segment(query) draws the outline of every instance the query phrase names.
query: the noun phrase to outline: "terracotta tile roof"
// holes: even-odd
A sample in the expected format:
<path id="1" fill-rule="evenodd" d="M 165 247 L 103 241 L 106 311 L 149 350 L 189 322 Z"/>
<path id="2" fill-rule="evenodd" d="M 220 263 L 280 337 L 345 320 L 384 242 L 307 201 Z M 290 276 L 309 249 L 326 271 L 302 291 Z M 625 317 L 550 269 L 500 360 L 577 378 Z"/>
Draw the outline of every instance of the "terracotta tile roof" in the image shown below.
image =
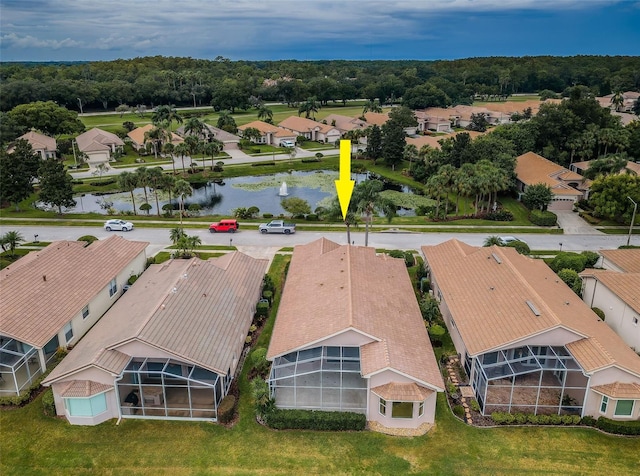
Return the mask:
<path id="1" fill-rule="evenodd" d="M 30 131 L 25 134 L 17 138 L 27 140 L 32 147 L 33 150 L 37 150 L 54 151 L 57 149 L 56 140 L 53 138 L 37 132 L 35 131 Z M 9 151 L 12 152 L 11 148 Z"/>
<path id="2" fill-rule="evenodd" d="M 367 127 L 367 123 L 357 118 L 350 117 L 337 114 L 330 114 L 323 119 L 326 120 L 327 124 L 331 125 L 333 121 L 335 121 L 335 126 L 333 126 L 343 132 L 350 131 L 356 129 L 364 129 Z"/>
<path id="3" fill-rule="evenodd" d="M 385 124 L 389 120 L 389 116 L 387 112 L 381 113 L 368 112 L 363 115 L 366 121 L 370 125 L 376 125 L 381 126 Z"/>
<path id="4" fill-rule="evenodd" d="M 464 245 L 457 240 L 450 240 L 439 245 L 421 247 L 427 262 L 469 353 L 475 355 L 514 344 L 522 339 L 560 328 L 567 329 L 575 334 L 575 341 L 567 346 L 585 370 L 590 372 L 609 365 L 614 365 L 627 370 L 640 376 L 640 359 L 609 326 L 599 319 L 583 301 L 542 261 L 519 255 L 514 249 L 496 246 L 476 248 Z M 535 314 L 527 301 L 536 309 L 539 315 Z"/>
<path id="5" fill-rule="evenodd" d="M 425 401 L 434 391 L 423 387 L 422 387 L 414 383 L 403 383 L 391 382 L 371 389 L 375 394 L 384 399 L 390 401 L 401 401 L 405 402 L 414 401 Z"/>
<path id="6" fill-rule="evenodd" d="M 279 129 L 278 126 L 261 121 L 254 121 L 237 127 L 242 132 L 248 128 L 254 128 L 258 130 L 264 134 L 269 133 L 273 133 L 278 132 Z"/>
<path id="7" fill-rule="evenodd" d="M 465 133 L 469 135 L 472 140 L 480 136 L 484 135 L 484 133 L 475 131 L 462 131 L 446 135 L 430 136 L 426 136 L 406 137 L 406 143 L 415 145 L 419 151 L 424 145 L 428 145 L 431 147 L 436 149 L 440 149 L 441 147 L 440 141 L 445 139 L 454 138 L 457 134 Z"/>
<path id="8" fill-rule="evenodd" d="M 118 350 L 120 345 L 133 341 L 141 342 L 212 371 L 225 375 L 232 364 L 234 355 L 243 344 L 250 326 L 267 264 L 266 260 L 254 259 L 237 251 L 215 259 L 204 261 L 196 258 L 189 260 L 176 259 L 161 265 L 151 265 L 133 285 L 114 305 L 44 381 L 50 383 L 83 368 L 95 366 L 115 374 L 120 373 L 131 357 Z"/>
<path id="9" fill-rule="evenodd" d="M 295 247 L 268 352 L 269 359 L 313 344 L 330 336 L 353 330 L 371 338 L 374 343 L 361 346 L 361 373 L 366 376 L 384 369 L 393 369 L 430 386 L 441 389 L 443 384 L 405 265 L 403 260 L 391 258 L 386 255 L 376 256 L 374 249 L 347 245 L 341 246 L 324 238 L 308 244 Z"/>
<path id="10" fill-rule="evenodd" d="M 85 397 L 90 397 L 114 388 L 113 386 L 87 380 L 73 380 L 68 382 L 68 384 L 60 393 L 61 398 Z"/>
<path id="11" fill-rule="evenodd" d="M 76 137 L 76 142 L 80 151 L 85 152 L 104 150 L 110 150 L 112 145 L 119 146 L 123 146 L 124 142 L 116 135 L 98 128 L 94 128 L 82 134 L 81 134 Z"/>
<path id="12" fill-rule="evenodd" d="M 560 179 L 582 181 L 583 177 L 551 161 L 532 152 L 528 152 L 516 158 L 516 165 L 515 170 L 518 180 L 527 185 L 533 185 L 543 183 L 551 187 L 553 193 L 557 195 L 578 196 L 582 196 L 581 192 L 563 183 Z"/>
<path id="13" fill-rule="evenodd" d="M 290 116 L 279 123 L 280 127 L 301 133 L 309 132 L 315 129 L 325 134 L 327 134 L 334 130 L 339 133 L 339 131 L 336 127 L 309 119 L 296 116 Z"/>
<path id="14" fill-rule="evenodd" d="M 588 269 L 579 274 L 582 276 L 587 276 L 592 277 L 604 285 L 615 294 L 629 306 L 640 314 L 640 273 L 622 273 L 614 271 L 596 270 Z"/>
<path id="15" fill-rule="evenodd" d="M 617 249 L 613 250 L 599 250 L 600 254 L 607 260 L 623 271 L 629 273 L 640 273 L 640 249 Z"/>
<path id="16" fill-rule="evenodd" d="M 591 388 L 592 390 L 615 399 L 640 399 L 640 384 L 636 383 L 629 383 L 615 382 L 610 384 L 595 386 Z"/>
<path id="17" fill-rule="evenodd" d="M 625 168 L 630 171 L 636 174 L 636 175 L 640 175 L 640 162 L 636 162 L 628 161 L 626 166 Z"/>
<path id="18" fill-rule="evenodd" d="M 152 124 L 147 124 L 147 125 L 139 127 L 129 132 L 127 135 L 132 141 L 139 145 L 145 144 L 145 134 L 150 131 L 156 127 Z M 175 145 L 184 142 L 183 138 L 176 134 L 177 133 L 172 132 L 171 135 L 172 138 L 171 143 Z"/>
<path id="19" fill-rule="evenodd" d="M 0 271 L 0 333 L 17 339 L 40 349 L 93 299 L 118 274 L 133 260 L 146 249 L 148 243 L 127 240 L 115 234 L 107 239 L 96 241 L 86 248 L 84 242 L 65 241 L 55 242 L 40 251 L 32 252 L 6 268 Z"/>
<path id="20" fill-rule="evenodd" d="M 212 126 L 208 124 L 204 123 L 205 130 L 200 136 L 201 139 L 206 140 L 209 138 L 209 135 L 213 135 L 214 138 L 224 143 L 233 142 L 237 142 L 241 139 L 239 137 L 222 129 Z M 185 126 L 181 126 L 176 129 L 176 133 L 181 136 L 185 136 Z"/>

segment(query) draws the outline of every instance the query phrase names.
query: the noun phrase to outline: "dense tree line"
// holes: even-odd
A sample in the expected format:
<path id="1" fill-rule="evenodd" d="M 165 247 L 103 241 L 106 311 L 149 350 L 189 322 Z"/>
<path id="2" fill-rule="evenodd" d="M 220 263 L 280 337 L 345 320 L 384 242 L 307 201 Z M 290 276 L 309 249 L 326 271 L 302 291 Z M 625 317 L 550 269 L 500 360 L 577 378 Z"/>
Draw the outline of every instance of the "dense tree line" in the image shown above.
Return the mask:
<path id="1" fill-rule="evenodd" d="M 214 106 L 218 110 L 247 109 L 256 98 L 265 101 L 283 101 L 295 106 L 313 96 L 322 106 L 331 101 L 344 101 L 357 98 L 376 99 L 383 103 L 395 102 L 401 99 L 411 108 L 468 103 L 473 96 L 502 97 L 515 93 L 549 91 L 561 93 L 573 85 L 583 85 L 596 95 L 606 95 L 613 91 L 640 90 L 640 57 L 607 56 L 541 57 L 505 57 L 477 58 L 449 61 L 232 61 L 219 57 L 214 60 L 157 56 L 104 62 L 68 63 L 0 63 L 0 111 L 7 111 L 18 105 L 38 101 L 53 101 L 75 111 L 111 109 L 121 105 L 133 106 L 140 104 L 153 107 L 162 104 Z"/>

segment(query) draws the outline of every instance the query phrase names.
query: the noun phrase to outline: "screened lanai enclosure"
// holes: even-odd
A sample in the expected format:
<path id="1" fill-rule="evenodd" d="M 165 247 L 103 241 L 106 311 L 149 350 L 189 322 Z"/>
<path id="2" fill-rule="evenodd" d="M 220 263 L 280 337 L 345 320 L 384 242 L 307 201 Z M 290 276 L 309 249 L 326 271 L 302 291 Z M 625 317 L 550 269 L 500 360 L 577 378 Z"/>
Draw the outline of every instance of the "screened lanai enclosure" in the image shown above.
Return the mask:
<path id="1" fill-rule="evenodd" d="M 476 397 L 484 415 L 497 411 L 515 413 L 552 414 L 581 414 L 585 398 L 588 380 L 580 367 L 564 346 L 523 346 L 515 348 L 485 353 L 474 359 L 467 357 L 465 361 L 465 369 L 470 376 L 473 367 L 472 379 Z"/>
<path id="2" fill-rule="evenodd" d="M 28 389 L 37 377 L 43 373 L 38 349 L 30 345 L 15 339 L 6 336 L 0 335 L 0 396 L 18 395 L 24 390 Z M 59 345 L 57 334 L 45 346 L 42 350 L 43 356 L 45 360 L 45 364 L 49 363 L 54 357 Z"/>
<path id="3" fill-rule="evenodd" d="M 121 413 L 126 418 L 140 418 L 183 419 L 217 421 L 217 407 L 228 391 L 231 381 L 230 370 L 226 377 L 200 367 L 169 359 L 146 358 L 134 358 L 129 362 L 117 384 Z"/>
<path id="4" fill-rule="evenodd" d="M 367 398 L 367 380 L 361 377 L 360 368 L 360 348 L 356 347 L 323 346 L 294 352 L 275 358 L 272 367 L 269 382 L 271 394 L 279 408 L 292 408 L 337 411 L 366 412 Z"/>

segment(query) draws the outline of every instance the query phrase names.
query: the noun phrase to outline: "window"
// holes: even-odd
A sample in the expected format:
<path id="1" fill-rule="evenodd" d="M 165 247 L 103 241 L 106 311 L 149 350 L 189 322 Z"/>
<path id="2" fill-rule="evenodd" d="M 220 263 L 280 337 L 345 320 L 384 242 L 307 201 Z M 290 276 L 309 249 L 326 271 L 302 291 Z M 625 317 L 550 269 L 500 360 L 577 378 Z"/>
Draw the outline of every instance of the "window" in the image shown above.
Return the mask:
<path id="1" fill-rule="evenodd" d="M 117 293 L 117 283 L 115 278 L 111 280 L 111 281 L 109 284 L 109 293 L 110 297 Z"/>
<path id="2" fill-rule="evenodd" d="M 89 307 L 88 305 L 83 308 L 82 313 L 83 319 L 86 319 L 89 315 Z"/>
<path id="3" fill-rule="evenodd" d="M 380 398 L 379 403 L 379 413 L 383 415 L 386 415 L 386 400 Z"/>
<path id="4" fill-rule="evenodd" d="M 631 416 L 633 412 L 634 400 L 618 400 L 616 404 L 614 415 L 617 416 Z"/>
<path id="5" fill-rule="evenodd" d="M 633 324 L 637 326 L 638 324 L 638 319 L 637 317 L 633 317 Z"/>
<path id="6" fill-rule="evenodd" d="M 105 393 L 100 394 L 89 398 L 65 398 L 65 406 L 70 416 L 81 417 L 93 417 L 105 412 L 107 410 L 107 406 Z"/>
<path id="7" fill-rule="evenodd" d="M 393 402 L 392 407 L 392 418 L 413 418 L 413 402 Z"/>
<path id="8" fill-rule="evenodd" d="M 418 417 L 422 417 L 424 413 L 424 401 L 423 401 L 419 403 L 418 413 Z"/>
<path id="9" fill-rule="evenodd" d="M 606 413 L 608 402 L 608 397 L 606 396 L 602 396 L 602 398 L 600 410 L 601 413 Z"/>
<path id="10" fill-rule="evenodd" d="M 70 343 L 73 338 L 73 332 L 72 323 L 70 322 L 65 325 L 64 330 L 66 344 Z"/>

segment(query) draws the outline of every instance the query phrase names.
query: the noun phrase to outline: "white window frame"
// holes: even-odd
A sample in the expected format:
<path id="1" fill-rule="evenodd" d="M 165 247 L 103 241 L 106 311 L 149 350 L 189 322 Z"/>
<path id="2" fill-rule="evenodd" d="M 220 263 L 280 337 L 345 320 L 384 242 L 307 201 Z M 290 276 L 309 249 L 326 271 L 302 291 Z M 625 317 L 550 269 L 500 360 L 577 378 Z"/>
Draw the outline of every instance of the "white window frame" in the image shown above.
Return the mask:
<path id="1" fill-rule="evenodd" d="M 614 416 L 621 417 L 631 417 L 634 415 L 635 405 L 635 400 L 631 399 L 619 399 L 617 400 L 616 401 L 616 406 L 614 409 Z M 622 401 L 631 401 L 632 403 L 631 410 L 629 414 L 621 414 L 617 413 L 619 401 L 620 402 Z"/>
<path id="2" fill-rule="evenodd" d="M 379 399 L 379 407 L 378 409 L 380 414 L 384 416 L 386 416 L 387 407 L 387 403 L 386 400 L 381 397 Z"/>
<path id="3" fill-rule="evenodd" d="M 72 322 L 71 321 L 66 324 L 65 325 L 63 329 L 66 344 L 68 344 L 73 341 L 74 337 Z M 68 336 L 70 332 L 70 339 Z"/>
<path id="4" fill-rule="evenodd" d="M 600 413 L 605 414 L 606 414 L 607 409 L 609 400 L 609 397 L 604 395 L 602 395 L 602 397 L 600 407 Z M 604 406 L 604 410 L 603 408 Z"/>
<path id="5" fill-rule="evenodd" d="M 422 417 L 424 414 L 424 407 L 425 402 L 424 401 L 420 401 L 422 402 L 419 402 L 418 413 L 418 417 Z"/>
<path id="6" fill-rule="evenodd" d="M 83 319 L 86 319 L 89 315 L 90 314 L 89 305 L 87 305 L 83 308 L 82 313 L 82 315 Z"/>
<path id="7" fill-rule="evenodd" d="M 116 278 L 114 278 L 110 281 L 109 286 L 109 293 L 110 297 L 113 297 L 116 293 L 117 295 L 117 282 Z"/>

